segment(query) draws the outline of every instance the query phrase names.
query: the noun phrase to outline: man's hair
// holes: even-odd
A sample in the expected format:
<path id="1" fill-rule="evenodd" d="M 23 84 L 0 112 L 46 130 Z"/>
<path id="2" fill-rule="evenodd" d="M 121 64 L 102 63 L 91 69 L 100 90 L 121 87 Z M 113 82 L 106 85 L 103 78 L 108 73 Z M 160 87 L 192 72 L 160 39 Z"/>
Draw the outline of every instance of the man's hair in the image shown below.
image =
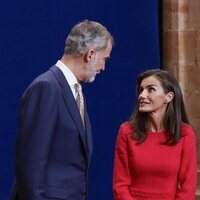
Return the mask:
<path id="1" fill-rule="evenodd" d="M 94 50 L 98 51 L 106 49 L 109 39 L 111 42 L 113 46 L 114 44 L 114 40 L 112 36 L 109 32 L 106 27 L 105 27 L 101 24 L 97 22 L 88 20 L 84 20 L 73 27 L 66 40 L 65 44 L 65 48 L 64 50 L 65 54 L 81 55 L 90 49 L 94 49 Z"/>
<path id="2" fill-rule="evenodd" d="M 168 132 L 169 130 L 169 137 L 165 143 L 163 144 L 174 145 L 178 142 L 182 135 L 181 130 L 181 124 L 184 123 L 189 123 L 187 115 L 185 108 L 182 94 L 181 89 L 178 83 L 174 77 L 173 75 L 166 71 L 158 69 L 154 69 L 152 70 L 148 70 L 140 74 L 137 79 L 137 97 L 139 96 L 140 92 L 140 88 L 142 80 L 148 77 L 152 76 L 154 77 L 160 82 L 165 94 L 169 92 L 173 92 L 174 93 L 174 97 L 171 102 L 168 103 L 166 111 L 164 118 L 164 127 Z M 138 101 L 137 101 L 134 113 L 132 115 L 129 121 L 130 123 L 134 128 L 133 138 L 137 139 L 139 143 L 141 143 L 146 139 L 147 135 L 147 125 L 149 120 L 148 113 L 139 112 L 139 108 Z"/>

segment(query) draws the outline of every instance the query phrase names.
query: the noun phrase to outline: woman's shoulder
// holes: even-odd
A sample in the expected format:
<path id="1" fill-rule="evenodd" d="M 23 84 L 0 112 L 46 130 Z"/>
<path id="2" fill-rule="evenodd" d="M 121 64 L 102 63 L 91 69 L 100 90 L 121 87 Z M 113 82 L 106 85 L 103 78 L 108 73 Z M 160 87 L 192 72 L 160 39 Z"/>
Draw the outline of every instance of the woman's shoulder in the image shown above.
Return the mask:
<path id="1" fill-rule="evenodd" d="M 190 135 L 194 135 L 195 133 L 191 125 L 186 123 L 182 123 L 181 127 L 182 131 L 182 137 L 184 137 Z"/>
<path id="2" fill-rule="evenodd" d="M 120 129 L 129 131 L 133 131 L 134 129 L 133 125 L 132 125 L 127 121 L 125 122 L 124 122 L 120 125 Z"/>
<path id="3" fill-rule="evenodd" d="M 134 128 L 133 125 L 132 125 L 127 121 L 123 123 L 120 125 L 119 132 L 119 134 L 128 135 L 128 134 L 132 134 L 134 132 Z"/>
<path id="4" fill-rule="evenodd" d="M 118 143 L 122 142 L 123 143 L 128 141 L 126 140 L 129 140 L 132 136 L 134 129 L 132 125 L 127 121 L 125 122 L 123 122 L 120 126 L 118 133 L 117 139 Z"/>

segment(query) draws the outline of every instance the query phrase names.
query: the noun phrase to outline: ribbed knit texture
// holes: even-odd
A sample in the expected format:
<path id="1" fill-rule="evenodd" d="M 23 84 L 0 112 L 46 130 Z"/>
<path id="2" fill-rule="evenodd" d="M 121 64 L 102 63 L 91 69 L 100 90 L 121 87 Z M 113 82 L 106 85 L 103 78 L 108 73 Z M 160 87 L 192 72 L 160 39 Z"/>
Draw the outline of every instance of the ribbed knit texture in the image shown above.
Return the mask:
<path id="1" fill-rule="evenodd" d="M 168 134 L 168 131 L 156 132 L 148 132 L 146 140 L 142 144 L 137 145 L 135 140 L 131 139 L 131 132 L 133 131 L 133 127 L 127 123 L 121 125 L 117 139 L 115 152 L 113 180 L 114 200 L 143 200 L 147 199 L 156 200 L 194 200 L 197 181 L 197 163 L 196 154 L 195 135 L 193 129 L 187 124 L 182 125 L 182 137 L 178 144 L 174 146 L 163 145 L 160 143 L 165 141 Z"/>

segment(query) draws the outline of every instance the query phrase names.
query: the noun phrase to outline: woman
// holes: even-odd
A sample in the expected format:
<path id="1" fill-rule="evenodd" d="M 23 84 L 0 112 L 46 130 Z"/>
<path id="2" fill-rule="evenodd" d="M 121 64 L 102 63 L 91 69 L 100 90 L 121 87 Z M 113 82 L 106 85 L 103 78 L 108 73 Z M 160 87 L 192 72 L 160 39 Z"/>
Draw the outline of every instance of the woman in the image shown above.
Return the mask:
<path id="1" fill-rule="evenodd" d="M 196 157 L 195 134 L 192 128 L 189 124 L 185 109 L 181 90 L 176 80 L 166 71 L 156 69 L 146 71 L 138 76 L 137 85 L 137 101 L 135 111 L 128 122 L 122 124 L 119 130 L 116 144 L 114 164 L 114 175 L 113 180 L 114 200 L 194 200 L 197 180 L 197 162 Z"/>

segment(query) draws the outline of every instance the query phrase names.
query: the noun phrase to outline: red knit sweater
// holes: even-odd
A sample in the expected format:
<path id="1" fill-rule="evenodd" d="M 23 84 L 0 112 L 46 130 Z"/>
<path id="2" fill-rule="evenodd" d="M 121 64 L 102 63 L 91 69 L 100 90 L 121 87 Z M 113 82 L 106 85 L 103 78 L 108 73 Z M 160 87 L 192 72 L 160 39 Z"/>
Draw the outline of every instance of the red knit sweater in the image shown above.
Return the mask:
<path id="1" fill-rule="evenodd" d="M 114 174 L 113 181 L 114 199 L 117 200 L 188 200 L 194 200 L 197 180 L 197 163 L 196 154 L 195 135 L 191 126 L 186 124 L 182 125 L 182 137 L 178 143 L 174 146 L 163 145 L 159 143 L 166 141 L 167 131 L 157 132 L 148 132 L 146 140 L 142 144 L 137 145 L 135 140 L 132 139 L 130 134 L 133 130 L 133 127 L 127 123 L 123 123 L 120 128 L 116 144 L 114 164 Z"/>

